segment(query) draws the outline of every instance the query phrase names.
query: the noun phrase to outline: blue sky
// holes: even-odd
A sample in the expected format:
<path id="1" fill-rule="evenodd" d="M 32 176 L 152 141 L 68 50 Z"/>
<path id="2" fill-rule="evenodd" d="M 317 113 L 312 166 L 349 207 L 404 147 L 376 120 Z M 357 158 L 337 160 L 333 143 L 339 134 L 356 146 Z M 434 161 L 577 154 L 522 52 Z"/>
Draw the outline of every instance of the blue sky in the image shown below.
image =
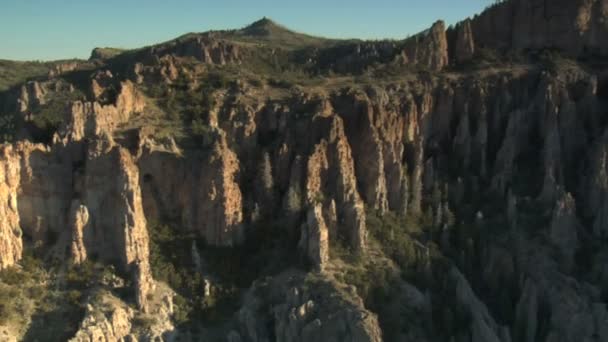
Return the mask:
<path id="1" fill-rule="evenodd" d="M 102 46 L 133 48 L 168 40 L 188 32 L 201 32 L 211 29 L 239 28 L 265 16 L 294 30 L 311 34 L 335 38 L 401 38 L 425 29 L 438 19 L 442 19 L 451 24 L 482 11 L 493 0 L 339 0 L 261 1 L 247 0 L 217 0 L 211 1 L 173 0 L 0 0 L 0 59 L 31 60 L 50 60 L 76 57 L 87 59 L 93 47 Z"/>

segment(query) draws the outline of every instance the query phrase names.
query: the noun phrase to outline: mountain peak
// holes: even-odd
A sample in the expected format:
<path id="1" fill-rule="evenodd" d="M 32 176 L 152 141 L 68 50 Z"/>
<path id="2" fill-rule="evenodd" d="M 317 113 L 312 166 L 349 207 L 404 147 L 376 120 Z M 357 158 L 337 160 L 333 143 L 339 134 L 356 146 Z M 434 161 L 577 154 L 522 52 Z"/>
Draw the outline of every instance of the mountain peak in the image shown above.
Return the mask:
<path id="1" fill-rule="evenodd" d="M 248 26 L 279 26 L 277 23 L 270 18 L 269 18 L 265 16 L 260 19 L 257 20 Z"/>
<path id="2" fill-rule="evenodd" d="M 328 41 L 324 38 L 312 36 L 294 31 L 278 23 L 267 17 L 264 17 L 243 28 L 235 31 L 233 37 L 246 40 L 260 42 L 267 44 L 272 44 L 279 45 L 283 48 L 296 48 L 309 45 L 317 45 Z"/>
<path id="3" fill-rule="evenodd" d="M 244 34 L 255 36 L 269 36 L 275 34 L 279 32 L 291 32 L 290 30 L 279 24 L 267 17 L 263 17 L 247 26 L 242 30 Z"/>

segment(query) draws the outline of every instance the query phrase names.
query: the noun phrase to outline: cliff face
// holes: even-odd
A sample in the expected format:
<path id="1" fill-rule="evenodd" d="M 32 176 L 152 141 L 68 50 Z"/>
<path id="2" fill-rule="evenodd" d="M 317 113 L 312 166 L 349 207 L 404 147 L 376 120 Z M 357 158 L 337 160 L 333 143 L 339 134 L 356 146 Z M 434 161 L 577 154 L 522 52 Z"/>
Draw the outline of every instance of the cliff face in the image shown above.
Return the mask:
<path id="1" fill-rule="evenodd" d="M 450 57 L 452 57 L 456 63 L 462 63 L 467 61 L 474 57 L 475 53 L 475 39 L 471 23 L 471 20 L 467 19 L 456 26 L 455 31 L 455 37 L 452 37 L 453 47 L 452 51 L 450 51 Z"/>
<path id="2" fill-rule="evenodd" d="M 141 196 L 139 172 L 129 152 L 119 147 L 103 146 L 106 142 L 98 141 L 95 145 L 89 148 L 84 175 L 83 193 L 79 194 L 82 205 L 86 207 L 90 214 L 90 225 L 84 233 L 83 240 L 87 255 L 93 254 L 110 261 L 118 259 L 118 265 L 126 271 L 132 272 L 136 290 L 136 300 L 139 306 L 145 310 L 147 301 L 146 296 L 153 288 L 149 264 L 148 233 L 143 209 Z M 113 213 L 108 216 L 101 213 Z"/>
<path id="3" fill-rule="evenodd" d="M 239 171 L 239 162 L 235 153 L 229 149 L 225 140 L 221 138 L 214 145 L 208 161 L 208 170 L 213 172 L 201 173 L 200 190 L 198 202 L 203 207 L 199 208 L 198 221 L 203 234 L 209 243 L 215 245 L 232 245 L 242 243 L 244 236 L 243 230 L 242 195 L 238 184 L 235 179 Z"/>
<path id="4" fill-rule="evenodd" d="M 448 65 L 448 42 L 447 42 L 445 25 L 443 21 L 438 21 L 428 30 L 418 34 L 413 37 L 406 40 L 403 56 L 405 62 L 423 66 L 436 71 L 440 70 Z"/>
<path id="5" fill-rule="evenodd" d="M 58 251 L 67 250 L 74 263 L 81 263 L 90 257 L 105 259 L 128 271 L 132 271 L 136 266 L 142 269 L 135 277 L 142 291 L 141 306 L 145 301 L 145 294 L 151 286 L 150 273 L 148 263 L 148 240 L 145 217 L 143 213 L 138 171 L 128 152 L 118 147 L 112 147 L 109 141 L 99 141 L 89 148 L 88 155 L 69 155 L 62 145 L 52 150 L 40 145 L 18 143 L 15 147 L 5 146 L 15 157 L 11 159 L 7 158 L 6 181 L 6 198 L 10 200 L 4 205 L 6 229 L 13 233 L 2 237 L 16 237 L 14 241 L 6 240 L 7 260 L 2 267 L 11 265 L 21 257 L 21 226 L 25 236 L 37 246 L 58 244 Z M 55 257 L 64 258 L 69 257 L 60 253 Z"/>
<path id="6" fill-rule="evenodd" d="M 21 257 L 23 249 L 21 237 L 22 236 L 17 205 L 17 189 L 20 179 L 20 164 L 18 154 L 14 151 L 12 146 L 4 146 L 2 152 L 2 165 L 0 169 L 2 173 L 1 178 L 0 193 L 6 202 L 0 209 L 0 214 L 2 218 L 0 238 L 0 268 L 5 268 L 14 265 Z"/>
<path id="7" fill-rule="evenodd" d="M 221 111 L 208 118 L 211 129 L 209 148 L 200 152 L 179 149 L 173 141 L 157 141 L 143 130 L 139 132 L 139 145 L 129 143 L 126 150 L 108 135 L 116 125 L 108 125 L 102 130 L 68 130 L 61 132 L 53 146 L 22 144 L 5 146 L 5 206 L 3 267 L 16 263 L 21 253 L 20 226 L 28 237 L 43 244 L 65 244 L 75 264 L 93 257 L 113 263 L 133 275 L 139 307 L 147 310 L 147 295 L 155 288 L 150 273 L 146 217 L 154 220 L 173 219 L 181 223 L 185 231 L 195 232 L 210 245 L 237 246 L 245 242 L 246 226 L 282 205 L 295 215 L 307 217 L 288 230 L 300 229 L 300 252 L 317 270 L 326 271 L 331 264 L 330 250 L 345 242 L 349 249 L 365 255 L 368 242 L 365 206 L 380 213 L 397 212 L 405 215 L 431 211 L 437 226 L 448 222 L 447 213 L 481 189 L 510 201 L 529 195 L 554 208 L 553 222 L 547 232 L 561 256 L 558 262 L 567 268 L 573 268 L 573 252 L 580 245 L 576 203 L 589 203 L 583 216 L 596 222 L 591 233 L 603 237 L 603 133 L 593 123 L 601 122 L 595 77 L 579 75 L 565 83 L 548 74 L 528 73 L 506 75 L 490 75 L 472 82 L 437 80 L 428 83 L 416 81 L 393 87 L 374 87 L 342 90 L 326 94 L 304 94 L 264 103 L 241 103 L 222 97 Z M 506 341 L 496 323 L 489 323 L 485 309 L 469 329 L 478 340 L 489 338 Z M 523 258 L 518 263 L 523 276 L 550 282 L 556 275 Z M 469 285 L 462 285 L 461 302 L 477 315 L 480 302 L 471 296 Z M 136 99 L 122 98 L 109 114 L 134 112 Z M 590 140 L 584 137 L 596 137 L 588 162 L 577 158 Z M 572 292 L 567 295 L 593 307 L 596 298 Z M 523 186 L 522 170 L 534 170 L 531 186 Z M 522 308 L 539 300 L 527 293 L 520 300 Z M 587 167 L 590 177 L 577 179 L 577 170 Z M 435 190 L 451 188 L 446 197 L 435 198 Z M 604 312 L 581 309 L 581 314 L 600 317 Z M 254 187 L 244 182 L 244 174 L 254 174 Z M 305 107 L 309 115 L 294 115 L 292 110 Z M 87 113 L 75 111 L 71 117 L 78 122 Z M 311 326 L 296 334 L 316 334 Z M 556 317 L 552 327 L 558 330 L 561 321 Z M 444 173 L 449 164 L 455 174 Z M 563 310 L 548 297 L 555 310 Z M 79 126 L 68 121 L 66 128 Z M 518 216 L 515 207 L 510 215 Z"/>
<path id="8" fill-rule="evenodd" d="M 549 1 L 537 0 L 531 1 L 513 0 L 494 6 L 472 20 L 472 26 L 478 46 L 509 49 L 530 49 L 557 48 L 569 55 L 577 57 L 589 54 L 595 54 L 604 55 L 608 52 L 605 40 L 608 30 L 605 19 L 608 14 L 608 5 L 604 0 Z"/>
<path id="9" fill-rule="evenodd" d="M 25 234 L 36 246 L 56 244 L 69 251 L 71 259 L 78 264 L 92 256 L 110 261 L 125 270 L 133 273 L 141 295 L 138 301 L 141 307 L 145 306 L 145 296 L 152 286 L 148 260 L 148 239 L 145 218 L 142 207 L 138 171 L 129 152 L 119 147 L 115 147 L 111 138 L 95 136 L 97 130 L 86 131 L 92 140 L 85 144 L 76 142 L 83 138 L 73 131 L 67 134 L 69 138 L 50 147 L 28 143 L 19 143 L 12 147 L 6 146 L 5 150 L 16 157 L 7 159 L 7 189 L 6 198 L 10 199 L 5 205 L 7 228 L 14 232 L 3 236 L 19 236 L 22 227 Z M 117 105 L 108 111 L 89 112 L 91 120 L 102 120 L 109 115 L 124 116 L 138 109 L 136 104 L 139 98 L 127 90 L 128 82 L 117 99 Z M 21 253 L 21 241 L 6 241 L 7 256 L 19 258 Z M 81 111 L 72 112 L 70 126 L 74 128 L 74 122 L 83 122 L 88 115 Z M 11 265 L 16 259 L 7 260 L 3 267 Z M 96 102 L 93 107 L 102 108 Z M 67 256 L 58 254 L 59 259 Z"/>
<path id="10" fill-rule="evenodd" d="M 65 121 L 67 124 L 60 131 L 60 136 L 71 141 L 78 141 L 90 136 L 99 136 L 103 134 L 111 134 L 116 128 L 119 125 L 127 122 L 133 114 L 142 113 L 144 106 L 144 101 L 142 97 L 130 81 L 120 82 L 118 86 L 120 90 L 116 96 L 115 103 L 111 103 L 105 104 L 101 99 L 105 97 L 104 90 L 94 78 L 91 84 L 91 91 L 96 101 L 76 101 L 71 104 L 69 114 Z"/>
<path id="11" fill-rule="evenodd" d="M 31 81 L 2 95 L 0 107 L 12 112 L 24 138 L 37 136 L 31 126 L 48 119 L 49 105 L 59 100 L 58 123 L 51 138 L 37 144 L 25 139 L 2 145 L 0 153 L 0 270 L 19 264 L 24 248 L 34 248 L 46 258 L 83 266 L 90 261 L 115 265 L 128 278 L 136 311 L 112 295 L 88 308 L 74 340 L 171 339 L 183 332 L 172 324 L 173 294 L 151 278 L 153 272 L 202 296 L 202 303 L 180 301 L 183 308 L 199 304 L 201 317 L 213 317 L 217 294 L 237 292 L 244 286 L 252 287 L 224 327 L 207 333 L 234 341 L 303 341 L 314 340 L 377 341 L 394 336 L 422 340 L 489 341 L 550 341 L 607 340 L 605 296 L 608 283 L 605 242 L 608 235 L 608 132 L 606 126 L 606 72 L 600 67 L 571 62 L 548 69 L 535 64 L 499 65 L 464 71 L 458 68 L 476 59 L 483 48 L 514 50 L 557 48 L 567 55 L 581 57 L 604 53 L 604 1 L 541 2 L 512 0 L 495 6 L 447 31 L 442 21 L 423 32 L 400 42 L 334 42 L 323 40 L 283 51 L 264 33 L 263 49 L 255 50 L 252 37 L 227 33 L 189 35 L 164 44 L 99 59 L 94 70 L 81 82 L 83 70 L 66 68 L 46 80 Z M 222 287 L 225 276 L 212 274 L 214 253 L 220 255 L 222 267 L 236 258 L 240 266 L 261 256 L 245 254 L 258 248 L 287 265 L 277 271 L 271 262 L 254 269 L 230 269 L 230 273 L 255 274 L 259 279 Z M 258 62 L 273 71 L 280 58 L 309 77 L 294 83 L 263 74 Z M 133 327 L 139 315 L 157 315 L 162 318 L 146 336 Z M 170 252 L 151 238 L 167 238 L 149 222 L 172 225 Z M 292 42 L 313 39 L 281 31 Z M 290 58 L 299 53 L 308 58 L 300 65 Z M 312 272 L 285 270 L 290 267 L 310 268 Z M 371 263 L 375 273 L 363 273 Z M 159 307 L 159 292 L 166 297 Z"/>

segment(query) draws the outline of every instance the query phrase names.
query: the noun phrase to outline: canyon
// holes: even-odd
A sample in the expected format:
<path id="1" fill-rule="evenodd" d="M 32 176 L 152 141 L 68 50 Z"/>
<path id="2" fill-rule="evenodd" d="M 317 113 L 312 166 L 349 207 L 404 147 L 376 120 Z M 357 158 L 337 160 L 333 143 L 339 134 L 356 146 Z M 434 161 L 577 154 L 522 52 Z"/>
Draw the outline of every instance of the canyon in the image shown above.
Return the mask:
<path id="1" fill-rule="evenodd" d="M 608 68 L 608 0 L 513 0 L 498 3 L 449 28 L 440 20 L 425 31 L 399 41 L 330 40 L 293 32 L 265 18 L 242 29 L 189 34 L 164 43 L 133 50 L 95 49 L 88 61 L 59 62 L 37 77 L 29 77 L 0 92 L 0 133 L 5 139 L 0 152 L 0 296 L 17 297 L 20 277 L 42 277 L 45 291 L 62 291 L 81 300 L 70 307 L 77 319 L 50 339 L 77 341 L 498 341 L 608 341 L 608 120 Z M 39 317 L 48 296 L 24 298 L 13 311 L 7 301 L 0 312 L 0 341 L 31 340 L 44 329 Z M 61 305 L 45 314 L 62 319 Z"/>

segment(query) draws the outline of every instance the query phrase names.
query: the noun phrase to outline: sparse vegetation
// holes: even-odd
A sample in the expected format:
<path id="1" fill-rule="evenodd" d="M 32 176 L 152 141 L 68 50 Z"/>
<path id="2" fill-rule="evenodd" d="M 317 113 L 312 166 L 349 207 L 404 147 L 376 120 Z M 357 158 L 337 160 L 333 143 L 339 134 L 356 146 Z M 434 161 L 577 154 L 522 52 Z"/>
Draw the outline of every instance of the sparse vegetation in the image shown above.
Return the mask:
<path id="1" fill-rule="evenodd" d="M 53 63 L 51 62 L 41 62 L 39 61 L 23 62 L 4 60 L 0 60 L 0 92 L 4 91 L 25 81 L 32 78 L 46 75 L 52 67 Z"/>
<path id="2" fill-rule="evenodd" d="M 27 250 L 18 266 L 11 267 L 0 271 L 0 324 L 12 327 L 14 331 L 26 341 L 45 340 L 62 341 L 73 337 L 83 317 L 89 294 L 99 286 L 102 279 L 112 272 L 111 267 L 105 266 L 88 261 L 80 265 L 74 265 L 68 266 L 44 263 Z"/>
<path id="3" fill-rule="evenodd" d="M 248 43 L 263 43 L 269 46 L 278 48 L 295 49 L 304 46 L 322 46 L 331 43 L 333 40 L 308 35 L 292 31 L 278 24 L 267 18 L 263 18 L 240 30 L 228 32 L 228 37 L 237 41 Z"/>
<path id="4" fill-rule="evenodd" d="M 367 211 L 367 226 L 371 235 L 378 243 L 384 253 L 398 264 L 404 273 L 404 276 L 418 274 L 418 266 L 423 263 L 426 256 L 425 254 L 428 248 L 416 240 L 415 236 L 421 237 L 423 223 L 419 219 L 409 216 L 405 218 L 400 217 L 391 211 L 379 216 L 375 211 Z"/>
<path id="5" fill-rule="evenodd" d="M 430 243 L 426 245 L 416 240 L 422 237 L 422 227 L 426 224 L 423 220 L 413 217 L 400 217 L 391 211 L 381 215 L 371 209 L 367 211 L 367 227 L 369 231 L 371 240 L 367 253 L 363 256 L 352 253 L 342 241 L 332 240 L 330 254 L 332 259 L 339 259 L 346 264 L 335 275 L 340 282 L 355 286 L 357 293 L 364 301 L 365 307 L 378 315 L 379 322 L 386 340 L 398 340 L 411 324 L 415 324 L 422 317 L 412 317 L 408 307 L 407 303 L 400 303 L 400 297 L 403 293 L 402 285 L 404 280 L 415 284 L 424 289 L 429 286 L 430 268 L 432 261 L 439 253 Z"/>
<path id="6" fill-rule="evenodd" d="M 73 101 L 84 98 L 84 96 L 81 92 L 76 90 L 73 92 L 58 92 L 49 97 L 48 102 L 35 108 L 33 112 L 33 119 L 32 124 L 36 127 L 34 140 L 45 142 L 50 142 L 54 133 L 65 120 L 69 112 L 69 107 Z"/>
<path id="7" fill-rule="evenodd" d="M 116 56 L 126 51 L 125 49 L 108 47 L 97 47 L 99 48 L 95 48 L 92 52 L 91 58 L 93 59 L 97 58 L 98 59 L 108 59 Z"/>
<path id="8" fill-rule="evenodd" d="M 190 233 L 182 232 L 165 224 L 152 224 L 150 231 L 150 263 L 154 278 L 165 282 L 178 293 L 175 302 L 177 309 L 173 316 L 174 322 L 196 330 L 197 322 L 205 322 L 209 324 L 219 324 L 231 316 L 238 307 L 238 301 L 241 291 L 250 286 L 252 281 L 264 274 L 273 274 L 295 262 L 286 256 L 294 254 L 284 242 L 286 230 L 274 224 L 260 224 L 252 229 L 248 237 L 248 243 L 236 248 L 207 246 L 203 240 Z M 193 243 L 197 246 L 204 264 L 200 273 L 195 267 L 192 251 Z M 205 286 L 209 289 L 210 295 L 205 297 Z"/>
<path id="9" fill-rule="evenodd" d="M 45 339 L 62 340 L 72 336 L 82 317 L 83 289 L 75 289 L 70 284 L 66 287 L 56 286 L 57 282 L 58 270 L 47 271 L 39 260 L 26 253 L 19 266 L 13 267 L 0 271 L 0 324 L 6 324 L 13 327 L 23 335 L 25 340 Z"/>

